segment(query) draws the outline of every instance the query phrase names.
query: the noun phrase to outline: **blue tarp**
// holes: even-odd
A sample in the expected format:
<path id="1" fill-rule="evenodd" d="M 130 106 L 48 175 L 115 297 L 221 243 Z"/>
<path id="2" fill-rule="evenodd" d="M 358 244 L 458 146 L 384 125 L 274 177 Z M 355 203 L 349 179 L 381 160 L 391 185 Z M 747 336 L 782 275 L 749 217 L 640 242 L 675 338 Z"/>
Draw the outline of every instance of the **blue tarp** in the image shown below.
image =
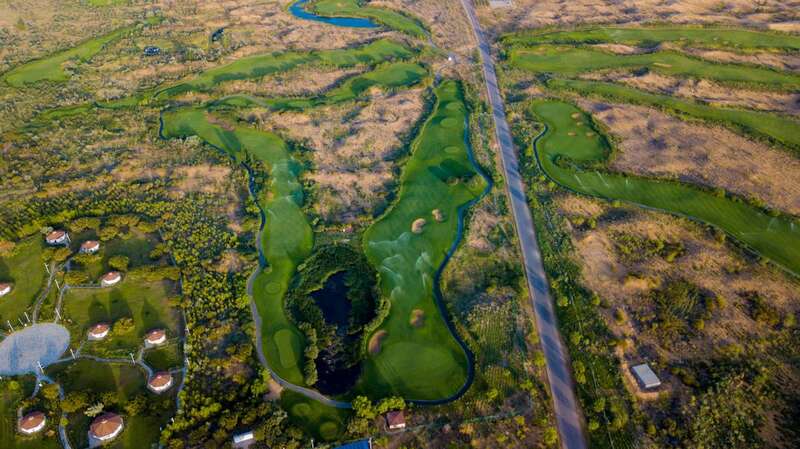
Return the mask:
<path id="1" fill-rule="evenodd" d="M 342 446 L 340 446 L 334 449 L 369 449 L 371 448 L 370 444 L 370 440 L 364 440 L 360 441 L 346 444 Z"/>

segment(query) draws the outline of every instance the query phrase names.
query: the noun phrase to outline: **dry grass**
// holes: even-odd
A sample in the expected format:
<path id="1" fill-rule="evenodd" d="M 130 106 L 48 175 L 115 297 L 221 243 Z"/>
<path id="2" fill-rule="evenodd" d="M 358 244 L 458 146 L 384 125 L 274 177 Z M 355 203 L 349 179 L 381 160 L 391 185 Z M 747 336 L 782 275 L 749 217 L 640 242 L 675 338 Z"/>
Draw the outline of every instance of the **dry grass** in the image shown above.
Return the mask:
<path id="1" fill-rule="evenodd" d="M 403 140 L 420 117 L 423 107 L 420 89 L 416 89 L 388 95 L 380 94 L 372 97 L 368 106 L 334 106 L 314 109 L 308 112 L 265 113 L 260 116 L 263 125 L 293 139 L 305 142 L 313 150 L 312 159 L 315 168 L 306 177 L 315 183 L 317 196 L 314 205 L 316 212 L 326 220 L 337 222 L 352 222 L 362 215 L 374 212 L 382 203 L 390 185 L 395 179 L 395 158 L 403 148 Z"/>
<path id="2" fill-rule="evenodd" d="M 482 8 L 479 12 L 482 22 L 487 25 L 496 33 L 550 26 L 560 26 L 584 23 L 644 23 L 656 21 L 678 23 L 724 23 L 754 26 L 760 25 L 792 30 L 800 29 L 797 24 L 798 14 L 798 2 L 791 1 L 768 0 L 764 2 L 754 2 L 750 0 L 729 0 L 722 2 L 715 0 L 689 0 L 666 2 L 659 0 L 622 1 L 612 0 L 593 0 L 579 1 L 557 0 L 513 0 L 514 7 L 507 9 L 498 9 Z"/>
<path id="3" fill-rule="evenodd" d="M 751 141 L 723 128 L 712 128 L 689 123 L 657 111 L 643 107 L 630 105 L 610 105 L 581 100 L 581 106 L 587 109 L 619 139 L 618 151 L 611 164 L 612 168 L 619 171 L 650 176 L 674 178 L 693 183 L 722 188 L 743 196 L 758 198 L 775 208 L 794 214 L 800 214 L 800 185 L 793 181 L 800 178 L 800 161 L 787 152 L 757 142 Z M 758 170 L 753 170 L 753 161 L 758 161 Z"/>

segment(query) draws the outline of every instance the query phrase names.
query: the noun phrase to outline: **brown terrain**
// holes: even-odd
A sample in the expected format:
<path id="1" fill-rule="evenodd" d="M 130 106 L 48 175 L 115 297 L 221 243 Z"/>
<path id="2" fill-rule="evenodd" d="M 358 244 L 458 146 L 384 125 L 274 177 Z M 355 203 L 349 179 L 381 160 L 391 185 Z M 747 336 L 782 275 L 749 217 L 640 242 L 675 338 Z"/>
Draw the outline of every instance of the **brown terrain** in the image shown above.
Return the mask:
<path id="1" fill-rule="evenodd" d="M 304 142 L 313 150 L 311 157 L 315 168 L 305 176 L 316 184 L 315 209 L 325 220 L 339 222 L 352 222 L 362 215 L 374 212 L 385 200 L 385 195 L 396 176 L 396 165 L 394 161 L 403 149 L 403 144 L 409 133 L 422 114 L 423 102 L 419 88 L 390 94 L 378 93 L 373 96 L 367 106 L 356 105 L 321 107 L 305 112 L 263 113 L 259 115 L 262 126 L 273 129 L 293 139 Z"/>
<path id="2" fill-rule="evenodd" d="M 677 118 L 655 110 L 639 106 L 620 104 L 607 104 L 583 100 L 578 103 L 603 124 L 619 141 L 611 165 L 615 170 L 649 176 L 672 178 L 713 187 L 721 187 L 742 196 L 761 199 L 769 206 L 796 215 L 800 215 L 800 186 L 790 180 L 800 179 L 800 160 L 789 152 L 747 139 L 721 127 L 713 127 L 685 122 Z M 758 170 L 753 170 L 753 161 L 758 161 Z"/>
<path id="3" fill-rule="evenodd" d="M 730 0 L 722 2 L 715 0 L 689 0 L 666 2 L 659 0 L 642 0 L 634 2 L 625 2 L 613 0 L 595 0 L 579 1 L 557 0 L 512 0 L 513 7 L 496 9 L 480 8 L 481 21 L 494 32 L 498 33 L 551 26 L 562 26 L 581 23 L 635 23 L 658 22 L 689 23 L 723 23 L 753 26 L 761 25 L 784 31 L 800 31 L 800 3 L 793 1 L 768 0 L 756 2 L 749 0 Z"/>

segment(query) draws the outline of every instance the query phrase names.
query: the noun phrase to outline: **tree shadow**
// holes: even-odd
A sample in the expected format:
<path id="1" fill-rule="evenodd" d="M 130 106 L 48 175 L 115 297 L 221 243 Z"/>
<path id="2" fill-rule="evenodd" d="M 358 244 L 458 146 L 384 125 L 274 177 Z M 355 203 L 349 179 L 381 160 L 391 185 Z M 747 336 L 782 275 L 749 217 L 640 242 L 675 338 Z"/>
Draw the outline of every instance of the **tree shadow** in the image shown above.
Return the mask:
<path id="1" fill-rule="evenodd" d="M 90 326 L 100 322 L 108 321 L 110 317 L 109 312 L 107 308 L 99 299 L 97 295 L 92 295 L 91 302 L 87 308 Z"/>
<path id="2" fill-rule="evenodd" d="M 109 305 L 110 319 L 117 320 L 121 318 L 128 317 L 133 318 L 133 313 L 127 300 L 121 292 L 121 291 L 115 289 L 110 292 L 109 298 Z"/>

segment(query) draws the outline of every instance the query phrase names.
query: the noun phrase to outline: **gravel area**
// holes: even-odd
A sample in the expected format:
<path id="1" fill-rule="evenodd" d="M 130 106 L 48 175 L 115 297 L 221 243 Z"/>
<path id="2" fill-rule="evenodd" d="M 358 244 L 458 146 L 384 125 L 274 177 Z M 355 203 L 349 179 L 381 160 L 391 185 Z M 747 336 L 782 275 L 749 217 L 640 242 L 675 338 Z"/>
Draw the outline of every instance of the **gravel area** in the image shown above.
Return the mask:
<path id="1" fill-rule="evenodd" d="M 0 375 L 15 375 L 38 372 L 37 361 L 45 366 L 58 360 L 67 349 L 70 341 L 70 336 L 68 330 L 60 325 L 52 323 L 44 323 L 30 326 L 11 334 L 0 343 Z"/>

